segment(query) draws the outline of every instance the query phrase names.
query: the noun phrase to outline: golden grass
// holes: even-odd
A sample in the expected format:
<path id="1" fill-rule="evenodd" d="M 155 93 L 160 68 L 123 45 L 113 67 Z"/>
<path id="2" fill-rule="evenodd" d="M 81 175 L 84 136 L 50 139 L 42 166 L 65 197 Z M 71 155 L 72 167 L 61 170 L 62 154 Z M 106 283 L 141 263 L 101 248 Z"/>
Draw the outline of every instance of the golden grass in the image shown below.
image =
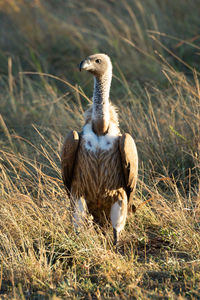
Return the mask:
<path id="1" fill-rule="evenodd" d="M 60 180 L 42 172 L 42 166 L 31 160 L 12 153 L 1 151 L 4 161 L 1 166 L 2 170 L 1 193 L 0 201 L 1 227 L 0 241 L 3 276 L 2 284 L 11 282 L 17 296 L 20 292 L 18 283 L 22 282 L 24 293 L 40 290 L 57 294 L 63 297 L 68 297 L 72 295 L 82 296 L 98 293 L 104 297 L 109 297 L 113 295 L 120 297 L 145 295 L 145 285 L 151 289 L 151 284 L 156 285 L 157 289 L 162 290 L 166 278 L 171 278 L 171 283 L 173 287 L 173 276 L 177 277 L 180 282 L 178 288 L 187 290 L 187 284 L 193 284 L 194 291 L 199 277 L 199 270 L 198 266 L 200 245 L 199 233 L 197 229 L 200 210 L 198 198 L 183 197 L 179 192 L 175 182 L 169 178 L 158 178 L 157 181 L 164 181 L 171 194 L 170 199 L 165 198 L 156 186 L 149 188 L 139 181 L 137 195 L 138 210 L 135 217 L 130 217 L 122 238 L 120 252 L 116 254 L 111 243 L 112 236 L 111 231 L 105 238 L 99 229 L 95 230 L 92 226 L 85 227 L 84 231 L 76 235 L 70 222 L 70 211 L 69 204 Z M 160 273 L 161 284 L 148 282 L 143 276 L 151 277 L 154 272 Z M 143 189 L 147 189 L 151 194 L 150 204 L 141 205 Z M 185 282 L 184 272 L 189 273 L 191 269 L 195 273 Z M 167 285 L 166 295 L 174 294 L 172 288 Z M 53 167 L 55 162 L 50 162 Z"/>
<path id="2" fill-rule="evenodd" d="M 22 0 L 0 2 L 1 13 L 14 23 L 14 28 L 6 27 L 6 35 L 13 34 L 8 46 L 3 38 L 0 59 L 3 69 L 1 77 L 0 116 L 1 139 L 0 144 L 0 287 L 2 297 L 13 299 L 62 299 L 66 298 L 79 299 L 85 298 L 92 299 L 171 299 L 198 298 L 200 293 L 200 184 L 199 180 L 200 150 L 200 112 L 199 108 L 200 92 L 198 64 L 191 59 L 200 51 L 191 24 L 195 27 L 198 19 L 194 13 L 195 1 L 191 1 L 189 8 L 185 0 L 178 6 L 176 0 L 170 6 L 177 18 L 172 19 L 167 5 L 152 1 L 128 1 L 92 3 L 88 0 L 84 3 L 75 1 L 63 1 L 55 8 L 52 1 L 35 1 L 31 3 Z M 76 235 L 70 220 L 70 207 L 61 178 L 59 152 L 66 133 L 71 129 L 80 130 L 83 123 L 83 113 L 90 102 L 92 84 L 89 76 L 77 73 L 76 66 L 85 55 L 99 51 L 109 52 L 113 60 L 114 72 L 111 97 L 119 109 L 121 128 L 134 136 L 139 152 L 139 178 L 135 199 L 137 210 L 135 215 L 130 215 L 121 238 L 119 252 L 115 252 L 112 243 L 112 231 L 109 226 L 105 237 L 97 225 L 86 224 L 80 233 Z M 183 25 L 182 16 L 188 7 L 188 21 Z M 194 48 L 196 54 L 184 56 L 185 51 L 193 54 Z M 183 26 L 186 36 L 183 40 Z"/>
<path id="3" fill-rule="evenodd" d="M 161 91 L 157 91 L 158 95 L 156 105 L 152 104 L 150 92 L 147 92 L 148 105 L 144 108 L 140 105 L 133 110 L 132 104 L 125 108 L 118 102 L 120 116 L 122 127 L 135 135 L 140 155 L 140 175 L 135 202 L 138 208 L 135 216 L 130 216 L 123 234 L 119 253 L 115 253 L 112 244 L 111 228 L 105 237 L 100 229 L 85 225 L 84 231 L 76 235 L 70 221 L 70 206 L 60 177 L 59 152 L 62 138 L 58 135 L 60 122 L 55 122 L 55 129 L 43 129 L 43 133 L 34 125 L 32 130 L 38 139 L 35 143 L 18 135 L 9 133 L 4 120 L 0 121 L 9 143 L 4 142 L 4 148 L 1 152 L 1 193 L 0 197 L 1 231 L 0 237 L 2 276 L 2 288 L 10 282 L 13 297 L 17 298 L 36 292 L 42 297 L 47 293 L 64 297 L 93 297 L 127 297 L 146 298 L 157 294 L 169 297 L 175 294 L 188 294 L 188 284 L 194 296 L 199 282 L 199 262 L 200 244 L 199 229 L 200 213 L 198 183 L 199 154 L 195 138 L 196 129 L 195 115 L 197 96 L 196 87 L 184 80 L 178 88 L 172 83 L 177 94 L 169 97 L 165 102 Z M 79 97 L 75 98 L 73 111 L 77 112 L 73 118 L 82 114 Z M 172 172 L 170 166 L 172 158 L 184 168 L 175 179 L 174 174 L 180 170 L 177 163 Z M 70 116 L 72 112 L 71 106 L 65 106 L 69 129 L 73 124 Z M 182 94 L 187 85 L 187 95 L 191 99 L 189 108 Z M 189 172 L 184 165 L 187 159 L 194 162 Z M 178 113 L 176 118 L 170 113 L 174 105 L 178 106 Z M 190 123 L 191 131 L 184 131 L 185 120 Z M 53 103 L 63 107 L 54 94 Z M 176 81 L 179 74 L 172 73 Z M 189 86 L 192 92 L 188 95 Z M 188 171 L 188 179 L 184 176 Z M 189 135 L 192 131 L 194 136 Z"/>

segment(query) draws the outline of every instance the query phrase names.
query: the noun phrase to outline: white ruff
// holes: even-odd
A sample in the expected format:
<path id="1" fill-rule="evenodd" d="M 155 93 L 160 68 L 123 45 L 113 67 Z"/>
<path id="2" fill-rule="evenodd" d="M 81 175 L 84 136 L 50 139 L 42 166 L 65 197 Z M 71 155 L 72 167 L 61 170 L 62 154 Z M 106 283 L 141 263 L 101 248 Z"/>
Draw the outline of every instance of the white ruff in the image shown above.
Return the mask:
<path id="1" fill-rule="evenodd" d="M 115 124 L 111 123 L 107 134 L 103 136 L 97 136 L 92 129 L 91 123 L 87 124 L 86 124 L 83 129 L 83 138 L 85 142 L 85 147 L 88 151 L 97 152 L 95 151 L 99 149 L 104 150 L 110 150 L 112 147 L 114 142 L 118 137 L 119 133 L 119 129 L 118 128 Z"/>

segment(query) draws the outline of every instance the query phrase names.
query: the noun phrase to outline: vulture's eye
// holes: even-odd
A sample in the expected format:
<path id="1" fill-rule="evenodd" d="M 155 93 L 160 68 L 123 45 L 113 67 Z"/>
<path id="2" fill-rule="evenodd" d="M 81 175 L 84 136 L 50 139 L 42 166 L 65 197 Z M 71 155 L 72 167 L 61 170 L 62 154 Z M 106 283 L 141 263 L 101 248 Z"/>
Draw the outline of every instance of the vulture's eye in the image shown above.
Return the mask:
<path id="1" fill-rule="evenodd" d="M 101 63 L 101 59 L 96 59 L 95 62 L 99 64 Z"/>

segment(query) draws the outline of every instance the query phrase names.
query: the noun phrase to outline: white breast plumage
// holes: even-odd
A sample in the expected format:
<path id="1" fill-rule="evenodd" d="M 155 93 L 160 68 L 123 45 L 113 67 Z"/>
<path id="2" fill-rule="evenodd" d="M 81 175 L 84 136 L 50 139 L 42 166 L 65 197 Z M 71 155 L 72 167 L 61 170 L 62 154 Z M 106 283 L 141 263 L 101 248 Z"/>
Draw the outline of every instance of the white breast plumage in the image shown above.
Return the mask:
<path id="1" fill-rule="evenodd" d="M 102 151 L 107 151 L 111 149 L 115 140 L 118 138 L 119 134 L 119 130 L 116 126 L 115 124 L 111 123 L 107 134 L 103 136 L 97 136 L 92 129 L 91 123 L 89 123 L 85 125 L 83 129 L 83 138 L 85 142 L 85 146 L 86 150 L 94 152 L 99 149 L 104 150 Z"/>

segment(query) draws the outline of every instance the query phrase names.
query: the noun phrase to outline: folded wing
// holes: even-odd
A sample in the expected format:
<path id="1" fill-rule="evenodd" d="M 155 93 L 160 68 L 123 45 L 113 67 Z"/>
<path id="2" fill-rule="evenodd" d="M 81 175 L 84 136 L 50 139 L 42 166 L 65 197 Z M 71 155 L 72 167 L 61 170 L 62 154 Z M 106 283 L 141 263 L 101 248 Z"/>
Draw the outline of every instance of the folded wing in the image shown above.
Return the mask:
<path id="1" fill-rule="evenodd" d="M 74 131 L 71 131 L 66 137 L 65 142 L 64 142 L 61 154 L 61 168 L 63 181 L 65 185 L 68 195 L 69 197 L 70 195 L 70 193 L 73 175 L 75 163 L 76 163 L 76 159 L 77 151 L 79 146 L 79 142 L 80 138 L 78 132 Z"/>
<path id="2" fill-rule="evenodd" d="M 135 191 L 138 173 L 138 156 L 136 147 L 135 143 L 133 139 L 129 134 L 126 133 L 119 137 L 119 147 L 121 155 L 122 164 L 125 181 L 126 187 L 126 191 L 128 199 L 129 207 L 133 206 L 132 207 L 132 210 L 135 211 L 135 207 L 133 203 L 133 196 Z"/>

